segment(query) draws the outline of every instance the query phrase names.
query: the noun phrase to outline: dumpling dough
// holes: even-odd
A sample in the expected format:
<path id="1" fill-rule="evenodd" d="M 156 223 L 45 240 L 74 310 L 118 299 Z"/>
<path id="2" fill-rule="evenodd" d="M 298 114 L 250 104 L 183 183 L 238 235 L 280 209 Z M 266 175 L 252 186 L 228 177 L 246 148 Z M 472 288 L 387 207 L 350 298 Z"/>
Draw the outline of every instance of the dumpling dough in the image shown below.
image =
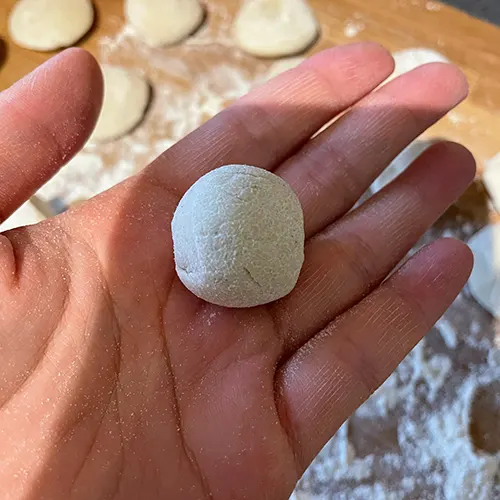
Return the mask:
<path id="1" fill-rule="evenodd" d="M 125 15 L 128 23 L 135 28 L 139 37 L 150 46 L 156 47 L 174 44 L 187 37 L 199 27 L 204 17 L 204 10 L 198 0 L 125 0 Z"/>
<path id="2" fill-rule="evenodd" d="M 482 177 L 483 182 L 489 195 L 492 204 L 495 210 L 500 214 L 500 153 L 485 162 L 485 168 Z"/>
<path id="3" fill-rule="evenodd" d="M 436 140 L 418 140 L 413 142 L 399 154 L 371 185 L 370 190 L 373 194 L 379 191 L 401 174 L 405 170 L 432 145 L 438 142 L 437 138 Z"/>
<path id="4" fill-rule="evenodd" d="M 304 226 L 302 208 L 296 196 L 288 184 L 279 177 L 265 170 L 245 165 L 229 165 L 214 170 L 202 177 L 185 193 L 175 212 L 172 223 L 172 231 L 176 268 L 179 278 L 191 292 L 208 302 L 227 307 L 251 307 L 272 302 L 288 294 L 295 287 L 304 259 Z"/>
<path id="5" fill-rule="evenodd" d="M 233 35 L 238 47 L 251 54 L 262 57 L 280 57 L 299 53 L 306 49 L 317 37 L 319 32 L 319 26 L 313 12 L 305 0 L 247 0 L 243 5 L 235 20 L 233 28 Z"/>
<path id="6" fill-rule="evenodd" d="M 6 220 L 0 225 L 0 230 L 1 232 L 20 227 L 36 224 L 44 220 L 45 218 L 29 200 L 22 205 Z"/>
<path id="7" fill-rule="evenodd" d="M 297 57 L 290 57 L 276 62 L 271 66 L 266 74 L 265 79 L 267 81 L 289 70 L 293 69 L 299 65 L 307 59 L 299 56 Z"/>
<path id="8" fill-rule="evenodd" d="M 481 305 L 495 317 L 500 317 L 500 224 L 496 224 L 487 226 L 474 235 L 469 241 L 469 245 L 474 255 L 474 267 L 469 282 L 469 289 L 475 299 Z"/>
<path id="9" fill-rule="evenodd" d="M 138 125 L 143 117 L 150 98 L 150 86 L 146 80 L 134 72 L 118 67 L 104 65 L 102 69 L 104 80 L 104 97 L 102 110 L 94 131 L 91 137 L 91 141 L 98 142 L 105 142 L 119 137 L 130 131 Z"/>
<path id="10" fill-rule="evenodd" d="M 442 54 L 434 50 L 426 48 L 420 48 L 412 48 L 406 49 L 393 53 L 393 57 L 395 62 L 395 69 L 388 81 L 393 79 L 413 70 L 422 65 L 433 63 L 450 63 L 450 60 L 448 59 Z"/>
<path id="11" fill-rule="evenodd" d="M 48 51 L 71 46 L 83 37 L 92 26 L 94 19 L 94 10 L 90 0 L 20 0 L 14 7 L 9 18 L 9 29 L 10 35 L 14 42 L 22 47 L 39 51 Z"/>

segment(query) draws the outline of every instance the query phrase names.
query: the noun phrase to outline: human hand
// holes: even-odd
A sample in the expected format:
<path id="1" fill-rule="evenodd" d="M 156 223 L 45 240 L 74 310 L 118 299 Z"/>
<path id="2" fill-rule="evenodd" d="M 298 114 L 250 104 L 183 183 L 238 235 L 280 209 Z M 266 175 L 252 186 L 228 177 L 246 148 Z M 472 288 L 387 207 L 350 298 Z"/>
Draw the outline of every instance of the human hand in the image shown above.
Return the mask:
<path id="1" fill-rule="evenodd" d="M 424 248 L 394 273 L 390 274 L 424 232 L 466 188 L 475 175 L 475 164 L 470 154 L 457 144 L 439 144 L 431 148 L 394 182 L 354 211 L 349 211 L 377 175 L 411 141 L 465 97 L 468 84 L 455 67 L 436 63 L 416 70 L 367 95 L 393 71 L 392 57 L 376 44 L 359 44 L 327 50 L 252 92 L 181 141 L 136 176 L 59 217 L 0 235 L 0 497 L 6 499 L 267 499 L 287 498 L 306 467 L 339 426 L 386 378 L 452 302 L 468 278 L 473 260 L 465 244 L 445 239 Z M 297 286 L 290 295 L 275 303 L 252 309 L 225 309 L 205 303 L 186 290 L 176 277 L 169 224 L 180 197 L 199 176 L 214 168 L 229 163 L 246 163 L 272 170 L 290 183 L 303 205 L 307 238 L 305 263 Z M 1 124 L 0 145 L 0 212 L 5 219 L 84 144 L 95 123 L 103 93 L 99 67 L 85 51 L 70 48 L 0 95 Z M 352 107 L 344 116 L 314 139 L 309 138 L 327 122 Z"/>

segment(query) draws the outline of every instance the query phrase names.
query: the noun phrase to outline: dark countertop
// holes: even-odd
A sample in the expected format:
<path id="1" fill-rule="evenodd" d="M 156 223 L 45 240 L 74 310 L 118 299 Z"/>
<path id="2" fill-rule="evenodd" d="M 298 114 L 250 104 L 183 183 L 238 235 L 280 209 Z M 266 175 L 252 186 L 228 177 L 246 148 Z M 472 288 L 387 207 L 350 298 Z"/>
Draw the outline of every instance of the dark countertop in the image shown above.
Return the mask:
<path id="1" fill-rule="evenodd" d="M 463 10 L 474 16 L 496 24 L 500 25 L 500 0 L 441 0 L 450 5 Z"/>

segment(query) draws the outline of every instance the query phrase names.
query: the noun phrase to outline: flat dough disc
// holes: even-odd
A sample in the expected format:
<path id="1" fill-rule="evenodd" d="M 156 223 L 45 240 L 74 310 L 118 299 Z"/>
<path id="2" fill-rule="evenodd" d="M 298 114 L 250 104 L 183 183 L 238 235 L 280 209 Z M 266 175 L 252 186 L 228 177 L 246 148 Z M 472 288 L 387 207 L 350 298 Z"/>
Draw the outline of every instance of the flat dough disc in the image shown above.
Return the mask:
<path id="1" fill-rule="evenodd" d="M 395 179 L 404 171 L 431 146 L 440 141 L 437 139 L 433 140 L 417 140 L 413 142 L 398 155 L 391 163 L 375 180 L 370 187 L 370 189 L 373 194 L 379 191 Z"/>
<path id="2" fill-rule="evenodd" d="M 296 67 L 306 60 L 306 57 L 297 56 L 295 57 L 291 57 L 277 61 L 270 67 L 265 77 L 266 81 L 270 80 L 275 77 L 279 75 Z"/>
<path id="3" fill-rule="evenodd" d="M 115 139 L 134 129 L 141 122 L 150 99 L 150 86 L 146 80 L 134 72 L 118 67 L 106 65 L 102 67 L 104 82 L 104 98 L 102 110 L 91 138 L 93 142 L 103 142 Z"/>
<path id="4" fill-rule="evenodd" d="M 83 37 L 91 29 L 94 19 L 94 10 L 90 0 L 20 0 L 14 7 L 9 18 L 9 29 L 10 35 L 14 42 L 22 47 L 38 51 L 50 51 L 71 46 Z"/>
<path id="5" fill-rule="evenodd" d="M 469 289 L 475 300 L 495 317 L 500 317 L 500 224 L 496 224 L 487 226 L 474 235 L 469 241 L 469 245 L 474 255 L 474 267 L 469 282 Z"/>
<path id="6" fill-rule="evenodd" d="M 36 224 L 44 220 L 45 218 L 36 208 L 29 200 L 20 207 L 5 221 L 0 225 L 0 230 L 1 232 L 9 230 L 20 227 Z"/>
<path id="7" fill-rule="evenodd" d="M 156 47 L 174 44 L 185 38 L 195 31 L 202 23 L 205 11 L 198 0 L 125 0 L 125 16 L 128 23 L 134 27 L 139 37 L 150 46 Z"/>
<path id="8" fill-rule="evenodd" d="M 432 63 L 450 63 L 450 60 L 448 59 L 442 54 L 432 49 L 418 47 L 416 48 L 411 48 L 398 51 L 392 54 L 395 62 L 395 69 L 391 77 L 386 81 L 389 81 L 415 69 L 420 66 Z"/>
<path id="9" fill-rule="evenodd" d="M 236 18 L 233 27 L 233 34 L 235 41 L 240 48 L 251 54 L 262 57 L 280 57 L 297 54 L 303 51 L 317 38 L 319 31 L 319 25 L 313 12 L 305 0 L 247 0 L 243 5 Z"/>

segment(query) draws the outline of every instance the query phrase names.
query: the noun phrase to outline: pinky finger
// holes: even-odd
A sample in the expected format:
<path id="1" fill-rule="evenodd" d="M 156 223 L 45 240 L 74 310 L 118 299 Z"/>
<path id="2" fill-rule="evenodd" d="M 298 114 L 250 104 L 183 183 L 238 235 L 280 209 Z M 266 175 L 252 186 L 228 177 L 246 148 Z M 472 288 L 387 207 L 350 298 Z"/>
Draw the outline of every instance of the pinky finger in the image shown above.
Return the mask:
<path id="1" fill-rule="evenodd" d="M 278 375 L 278 407 L 283 425 L 287 431 L 295 449 L 298 465 L 305 469 L 314 457 L 342 424 L 384 381 L 445 311 L 466 283 L 472 267 L 472 256 L 470 250 L 462 243 L 454 240 L 444 239 L 424 248 L 412 258 L 374 292 L 349 311 L 338 318 L 299 350 L 282 368 Z"/>

